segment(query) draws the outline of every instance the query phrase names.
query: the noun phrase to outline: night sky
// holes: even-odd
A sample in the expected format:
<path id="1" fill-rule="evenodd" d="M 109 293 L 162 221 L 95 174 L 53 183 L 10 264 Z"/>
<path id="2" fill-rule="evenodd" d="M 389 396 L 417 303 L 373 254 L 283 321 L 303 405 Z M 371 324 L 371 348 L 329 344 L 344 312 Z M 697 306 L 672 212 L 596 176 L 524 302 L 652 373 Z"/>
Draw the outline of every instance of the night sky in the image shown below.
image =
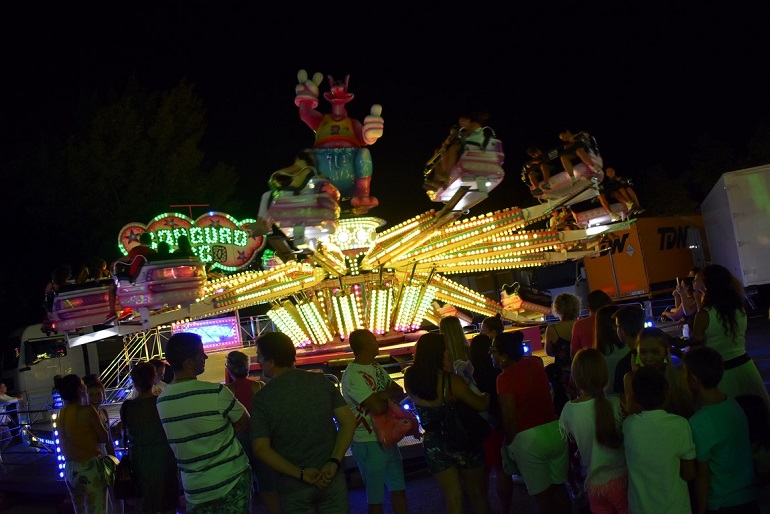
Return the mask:
<path id="1" fill-rule="evenodd" d="M 207 115 L 207 130 L 201 145 L 208 158 L 233 165 L 239 173 L 239 191 L 245 207 L 236 217 L 254 217 L 269 174 L 290 163 L 295 151 L 313 144 L 313 132 L 300 120 L 293 102 L 297 69 L 350 78 L 350 89 L 357 97 L 347 105 L 349 116 L 362 120 L 374 102 L 383 105 L 384 136 L 371 147 L 374 164 L 372 192 L 381 205 L 370 213 L 394 224 L 442 204 L 431 204 L 421 187 L 423 166 L 461 112 L 484 107 L 492 113 L 488 125 L 495 129 L 506 150 L 506 179 L 472 213 L 534 204 L 519 176 L 527 145 L 556 148 L 560 130 L 586 130 L 596 137 L 606 166 L 614 166 L 619 174 L 643 181 L 645 170 L 660 163 L 674 175 L 688 166 L 695 140 L 705 133 L 742 149 L 759 122 L 770 117 L 766 78 L 770 52 L 762 13 L 733 7 L 675 6 L 670 3 L 575 2 L 556 8 L 539 1 L 500 9 L 493 3 L 441 4 L 428 8 L 414 2 L 348 3 L 247 3 L 142 1 L 120 3 L 71 3 L 16 5 L 5 14 L 1 31 L 3 94 L 0 104 L 0 164 L 31 140 L 66 139 L 83 99 L 123 91 L 132 76 L 148 91 L 168 90 L 185 78 L 202 99 Z M 329 103 L 322 99 L 318 110 L 329 113 Z M 150 220 L 116 220 L 117 228 L 128 222 Z"/>

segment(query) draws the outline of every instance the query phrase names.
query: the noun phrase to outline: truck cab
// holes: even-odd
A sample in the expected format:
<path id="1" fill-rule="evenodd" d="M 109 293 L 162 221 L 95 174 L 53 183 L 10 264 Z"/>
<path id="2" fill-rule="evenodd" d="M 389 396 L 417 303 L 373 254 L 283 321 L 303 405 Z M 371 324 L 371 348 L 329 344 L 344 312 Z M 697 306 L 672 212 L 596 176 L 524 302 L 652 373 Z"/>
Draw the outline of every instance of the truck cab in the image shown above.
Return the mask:
<path id="1" fill-rule="evenodd" d="M 36 324 L 14 331 L 5 343 L 1 360 L 2 378 L 8 389 L 10 394 L 24 394 L 24 407 L 19 409 L 31 411 L 38 409 L 42 406 L 51 404 L 55 375 L 63 376 L 74 373 L 81 376 L 98 371 L 99 362 L 95 345 L 84 345 L 70 349 L 67 334 L 56 334 L 46 335 L 41 328 L 41 324 Z"/>

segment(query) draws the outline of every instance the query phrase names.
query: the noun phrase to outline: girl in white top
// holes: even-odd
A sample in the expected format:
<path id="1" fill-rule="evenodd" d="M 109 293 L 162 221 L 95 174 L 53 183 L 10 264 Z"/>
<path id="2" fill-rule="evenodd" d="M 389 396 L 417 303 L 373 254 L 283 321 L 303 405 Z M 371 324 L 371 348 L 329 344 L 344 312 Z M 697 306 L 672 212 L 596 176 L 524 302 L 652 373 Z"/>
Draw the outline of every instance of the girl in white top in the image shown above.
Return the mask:
<path id="1" fill-rule="evenodd" d="M 560 417 L 560 427 L 564 436 L 574 439 L 579 450 L 586 477 L 587 495 L 592 512 L 597 514 L 610 513 L 626 513 L 628 509 L 627 494 L 628 483 L 624 449 L 621 431 L 622 416 L 618 396 L 605 397 L 604 391 L 609 379 L 608 369 L 605 357 L 599 350 L 592 348 L 585 348 L 577 351 L 572 364 L 572 376 L 581 393 L 578 397 L 565 405 Z"/>

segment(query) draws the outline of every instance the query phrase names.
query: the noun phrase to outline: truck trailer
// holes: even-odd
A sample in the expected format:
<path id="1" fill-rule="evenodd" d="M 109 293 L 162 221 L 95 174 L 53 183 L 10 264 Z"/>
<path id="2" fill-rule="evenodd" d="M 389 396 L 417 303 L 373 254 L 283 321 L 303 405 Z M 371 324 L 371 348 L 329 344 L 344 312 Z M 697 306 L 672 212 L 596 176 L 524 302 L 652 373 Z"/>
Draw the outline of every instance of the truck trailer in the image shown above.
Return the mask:
<path id="1" fill-rule="evenodd" d="M 640 217 L 626 230 L 610 234 L 600 244 L 601 251 L 595 256 L 583 258 L 583 262 L 590 290 L 602 290 L 615 300 L 639 298 L 652 298 L 659 295 L 670 294 L 676 285 L 677 278 L 685 277 L 694 266 L 703 266 L 707 251 L 705 247 L 704 220 L 701 216 Z"/>
<path id="2" fill-rule="evenodd" d="M 702 203 L 701 208 L 712 263 L 722 265 L 733 273 L 741 282 L 745 288 L 757 288 L 770 284 L 770 268 L 765 261 L 770 253 L 770 165 L 760 166 L 723 173 Z"/>

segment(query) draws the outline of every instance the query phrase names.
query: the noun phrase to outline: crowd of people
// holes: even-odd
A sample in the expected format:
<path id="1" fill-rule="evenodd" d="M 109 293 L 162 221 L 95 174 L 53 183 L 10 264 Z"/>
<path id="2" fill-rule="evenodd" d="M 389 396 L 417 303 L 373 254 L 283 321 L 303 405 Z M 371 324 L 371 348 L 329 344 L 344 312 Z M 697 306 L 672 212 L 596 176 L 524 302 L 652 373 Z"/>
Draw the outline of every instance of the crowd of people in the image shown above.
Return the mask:
<path id="1" fill-rule="evenodd" d="M 767 506 L 770 472 L 770 398 L 754 362 L 745 352 L 746 310 L 741 284 L 724 268 L 714 264 L 695 272 L 693 286 L 700 294 L 689 347 L 679 358 L 672 354 L 672 338 L 657 328 L 645 328 L 645 313 L 640 305 L 617 305 L 600 290 L 588 294 L 588 316 L 580 319 L 580 299 L 566 292 L 555 297 L 552 308 L 560 320 L 544 330 L 545 351 L 555 359 L 551 366 L 527 351 L 522 331 L 506 331 L 499 315 L 482 321 L 481 333 L 469 340 L 458 317 L 444 316 L 437 332 L 422 334 L 415 344 L 413 361 L 405 368 L 403 389 L 378 362 L 379 346 L 375 334 L 363 329 L 350 333 L 349 341 L 354 357 L 343 373 L 339 389 L 321 373 L 295 368 L 296 350 L 289 337 L 279 332 L 264 333 L 256 341 L 256 359 L 263 372 L 259 381 L 249 378 L 249 355 L 237 350 L 227 354 L 228 384 L 200 381 L 207 357 L 198 334 L 175 333 L 166 344 L 165 359 L 175 375 L 170 383 L 161 382 L 164 361 L 140 362 L 131 370 L 135 391 L 121 406 L 120 421 L 140 492 L 142 512 L 175 512 L 180 506 L 182 492 L 187 513 L 251 512 L 253 498 L 258 497 L 266 513 L 349 512 L 348 488 L 342 464 L 349 447 L 364 482 L 369 513 L 383 512 L 387 493 L 393 513 L 408 513 L 408 490 L 398 446 L 383 444 L 374 420 L 409 397 L 421 422 L 424 459 L 441 492 L 446 512 L 492 513 L 489 488 L 505 513 L 511 510 L 514 473 L 520 477 L 541 514 L 571 512 L 571 500 L 584 495 L 592 513 L 659 512 L 758 512 Z M 59 415 L 67 485 L 77 512 L 120 512 L 99 470 L 101 456 L 114 454 L 104 402 L 104 387 L 96 376 L 67 375 L 57 382 L 64 405 Z M 475 420 L 461 441 L 450 431 L 447 419 L 455 411 Z"/>
<path id="2" fill-rule="evenodd" d="M 734 275 L 720 265 L 693 270 L 692 288 L 685 288 L 682 280 L 673 294 L 698 298 L 691 337 L 683 351 L 677 352 L 682 344 L 658 328 L 645 328 L 646 315 L 641 305 L 616 305 L 599 290 L 588 294 L 589 316 L 573 323 L 570 344 L 570 401 L 564 405 L 560 417 L 561 431 L 569 443 L 574 441 L 581 464 L 581 479 L 592 512 L 767 512 L 768 469 L 766 456 L 767 438 L 758 436 L 759 427 L 769 427 L 770 397 L 753 360 L 745 353 L 746 311 L 744 290 Z M 563 342 L 556 346 L 553 331 L 546 331 L 546 353 L 563 361 Z M 560 295 L 554 300 L 554 312 L 562 312 L 569 303 Z M 569 483 L 569 467 L 565 467 L 565 483 Z"/>

